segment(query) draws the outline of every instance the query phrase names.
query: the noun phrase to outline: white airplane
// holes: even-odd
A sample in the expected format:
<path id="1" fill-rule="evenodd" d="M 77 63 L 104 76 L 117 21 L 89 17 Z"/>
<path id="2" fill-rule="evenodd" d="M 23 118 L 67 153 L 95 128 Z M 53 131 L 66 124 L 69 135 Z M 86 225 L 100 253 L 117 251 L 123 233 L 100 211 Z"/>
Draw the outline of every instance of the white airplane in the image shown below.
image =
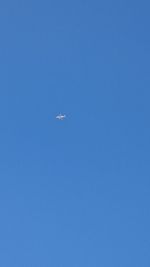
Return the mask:
<path id="1" fill-rule="evenodd" d="M 56 119 L 60 120 L 64 120 L 66 117 L 66 115 L 65 115 L 60 114 L 56 116 Z"/>

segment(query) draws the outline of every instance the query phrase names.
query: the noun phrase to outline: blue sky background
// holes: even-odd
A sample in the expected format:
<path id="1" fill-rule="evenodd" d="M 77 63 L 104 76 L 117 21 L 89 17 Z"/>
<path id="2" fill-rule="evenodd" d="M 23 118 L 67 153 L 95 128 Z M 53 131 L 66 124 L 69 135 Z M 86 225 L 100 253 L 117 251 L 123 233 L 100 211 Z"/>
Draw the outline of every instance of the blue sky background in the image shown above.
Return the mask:
<path id="1" fill-rule="evenodd" d="M 114 0 L 100 1 L 78 0 L 74 1 L 22 0 L 1 0 L 0 5 L 0 150 L 0 266 L 5 267 L 123 267 L 150 267 L 150 105 L 150 2 L 137 0 L 125 1 Z M 54 118 L 60 111 L 68 116 L 64 122 L 58 121 Z"/>

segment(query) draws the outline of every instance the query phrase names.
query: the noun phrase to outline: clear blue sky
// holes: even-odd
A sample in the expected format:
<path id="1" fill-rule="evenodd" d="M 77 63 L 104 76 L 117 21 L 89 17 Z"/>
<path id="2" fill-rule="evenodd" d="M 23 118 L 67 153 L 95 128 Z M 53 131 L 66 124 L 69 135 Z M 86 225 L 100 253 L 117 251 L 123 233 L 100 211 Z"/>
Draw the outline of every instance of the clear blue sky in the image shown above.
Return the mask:
<path id="1" fill-rule="evenodd" d="M 136 0 L 126 1 L 112 0 L 103 1 L 35 0 L 2 0 L 0 4 L 0 138 L 0 267 L 150 267 L 150 261 L 150 14 L 150 2 Z M 58 121 L 54 118 L 60 111 L 68 116 L 64 122 Z"/>

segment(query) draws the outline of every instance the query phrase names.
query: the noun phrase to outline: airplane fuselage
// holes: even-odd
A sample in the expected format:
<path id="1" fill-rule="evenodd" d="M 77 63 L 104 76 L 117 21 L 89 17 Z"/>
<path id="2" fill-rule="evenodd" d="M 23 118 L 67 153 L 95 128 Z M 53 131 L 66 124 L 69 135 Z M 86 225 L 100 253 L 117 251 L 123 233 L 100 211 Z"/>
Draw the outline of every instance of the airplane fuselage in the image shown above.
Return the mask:
<path id="1" fill-rule="evenodd" d="M 61 115 L 61 114 L 57 116 L 56 115 L 56 119 L 63 120 L 65 119 L 66 115 Z"/>

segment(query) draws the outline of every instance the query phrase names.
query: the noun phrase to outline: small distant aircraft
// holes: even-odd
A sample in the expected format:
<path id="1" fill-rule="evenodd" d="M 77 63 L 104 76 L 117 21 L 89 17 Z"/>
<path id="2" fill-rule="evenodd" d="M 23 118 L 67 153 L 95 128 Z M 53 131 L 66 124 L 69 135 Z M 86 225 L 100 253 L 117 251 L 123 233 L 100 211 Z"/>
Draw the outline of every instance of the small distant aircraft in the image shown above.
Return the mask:
<path id="1" fill-rule="evenodd" d="M 56 116 L 56 119 L 60 120 L 64 120 L 66 117 L 66 115 L 65 115 L 60 114 Z"/>

